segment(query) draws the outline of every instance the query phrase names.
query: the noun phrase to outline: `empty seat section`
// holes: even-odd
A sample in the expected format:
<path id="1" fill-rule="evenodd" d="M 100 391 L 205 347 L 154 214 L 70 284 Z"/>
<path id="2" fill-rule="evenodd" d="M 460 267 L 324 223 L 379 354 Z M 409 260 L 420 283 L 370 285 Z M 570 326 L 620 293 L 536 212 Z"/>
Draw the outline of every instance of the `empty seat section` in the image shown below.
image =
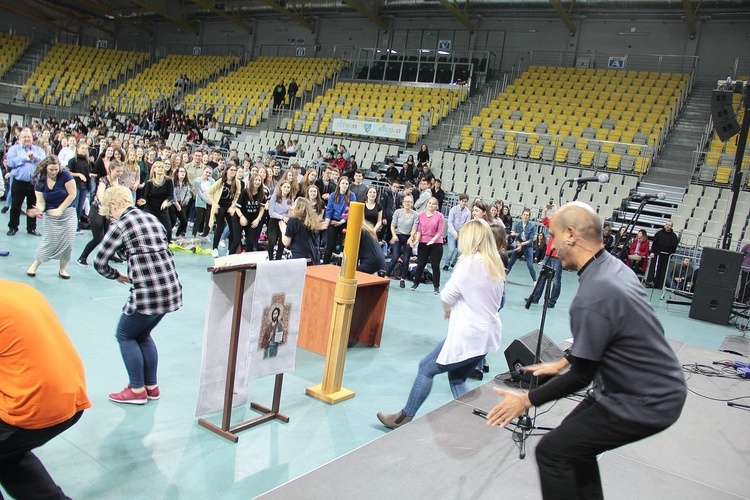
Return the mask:
<path id="1" fill-rule="evenodd" d="M 168 55 L 124 83 L 113 89 L 101 100 L 101 107 L 114 107 L 116 111 L 127 113 L 140 113 L 152 108 L 161 100 L 172 98 L 179 89 L 176 84 L 180 77 L 187 76 L 192 85 L 201 84 L 236 65 L 239 60 L 237 56 L 216 56 Z M 217 98 L 211 105 L 216 117 L 223 115 L 224 107 L 222 100 Z M 192 110 L 188 109 L 188 114 L 192 114 Z"/>
<path id="2" fill-rule="evenodd" d="M 27 80 L 22 89 L 22 93 L 27 102 L 64 106 L 69 106 L 100 90 L 105 86 L 146 65 L 150 57 L 148 53 L 134 52 L 73 45 L 59 43 L 52 46 L 35 70 Z"/>

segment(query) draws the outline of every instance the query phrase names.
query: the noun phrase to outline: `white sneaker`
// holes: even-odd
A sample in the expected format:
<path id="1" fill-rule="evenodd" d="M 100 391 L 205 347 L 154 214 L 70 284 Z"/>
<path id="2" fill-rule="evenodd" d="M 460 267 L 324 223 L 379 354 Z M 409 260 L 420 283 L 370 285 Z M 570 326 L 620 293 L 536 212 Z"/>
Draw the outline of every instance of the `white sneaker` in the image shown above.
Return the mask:
<path id="1" fill-rule="evenodd" d="M 217 248 L 214 248 L 212 251 L 212 257 L 214 258 L 218 258 L 219 256 L 219 252 Z"/>
<path id="2" fill-rule="evenodd" d="M 226 244 L 225 240 L 221 240 L 219 243 L 219 248 L 226 248 L 227 245 Z"/>

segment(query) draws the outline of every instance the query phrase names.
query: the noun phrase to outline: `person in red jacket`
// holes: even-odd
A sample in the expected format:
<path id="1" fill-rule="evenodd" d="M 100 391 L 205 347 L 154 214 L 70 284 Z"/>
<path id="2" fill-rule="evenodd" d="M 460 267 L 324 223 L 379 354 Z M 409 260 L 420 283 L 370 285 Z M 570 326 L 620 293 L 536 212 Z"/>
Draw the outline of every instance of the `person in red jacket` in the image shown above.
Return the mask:
<path id="1" fill-rule="evenodd" d="M 648 267 L 648 257 L 650 247 L 647 234 L 642 228 L 637 234 L 637 236 L 631 243 L 628 254 L 629 265 L 636 273 L 645 274 Z"/>

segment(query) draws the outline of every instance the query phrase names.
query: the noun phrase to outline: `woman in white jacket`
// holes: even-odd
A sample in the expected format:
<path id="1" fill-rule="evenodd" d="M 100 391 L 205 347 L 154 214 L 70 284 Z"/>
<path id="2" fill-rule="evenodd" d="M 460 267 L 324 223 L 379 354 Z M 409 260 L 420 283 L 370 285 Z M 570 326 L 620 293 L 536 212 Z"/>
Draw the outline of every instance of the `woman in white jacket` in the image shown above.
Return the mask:
<path id="1" fill-rule="evenodd" d="M 489 224 L 481 219 L 475 219 L 466 223 L 460 232 L 458 244 L 461 256 L 446 286 L 440 294 L 445 316 L 449 321 L 447 336 L 419 364 L 418 372 L 405 407 L 399 413 L 389 414 L 378 412 L 378 418 L 386 427 L 394 429 L 411 421 L 431 390 L 432 380 L 437 374 L 447 372 L 453 396 L 457 398 L 469 391 L 465 381 L 477 364 L 487 353 L 497 351 L 501 345 L 502 324 L 498 315 L 503 294 L 505 279 L 505 268 L 498 252 Z"/>

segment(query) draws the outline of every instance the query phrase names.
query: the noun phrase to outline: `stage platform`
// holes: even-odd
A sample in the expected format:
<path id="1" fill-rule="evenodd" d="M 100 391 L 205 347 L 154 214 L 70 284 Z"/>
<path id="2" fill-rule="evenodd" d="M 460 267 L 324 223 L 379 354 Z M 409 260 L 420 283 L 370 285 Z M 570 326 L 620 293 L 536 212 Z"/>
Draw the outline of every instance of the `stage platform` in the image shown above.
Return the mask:
<path id="1" fill-rule="evenodd" d="M 512 431 L 487 427 L 484 419 L 473 414 L 475 408 L 490 410 L 498 400 L 491 387 L 507 385 L 502 381 L 492 381 L 388 434 L 258 497 L 265 499 L 305 498 L 310 499 L 352 498 L 363 499 L 403 498 L 414 499 L 541 499 L 534 449 L 544 431 L 536 431 L 528 441 L 528 456 L 522 461 Z M 685 374 L 690 392 L 680 420 L 668 430 L 650 438 L 601 455 L 599 461 L 606 499 L 695 499 L 716 498 L 733 499 L 750 498 L 750 411 L 728 407 L 726 402 L 707 399 L 696 394 L 723 400 L 750 395 L 750 380 L 715 378 Z M 670 341 L 681 363 L 710 365 L 714 361 L 730 358 L 741 359 L 721 352 Z M 540 407 L 536 425 L 554 427 L 577 403 L 571 398 Z M 750 405 L 749 398 L 736 402 Z M 373 414 L 373 425 L 380 425 Z M 397 408 L 382 408 L 393 412 Z"/>

